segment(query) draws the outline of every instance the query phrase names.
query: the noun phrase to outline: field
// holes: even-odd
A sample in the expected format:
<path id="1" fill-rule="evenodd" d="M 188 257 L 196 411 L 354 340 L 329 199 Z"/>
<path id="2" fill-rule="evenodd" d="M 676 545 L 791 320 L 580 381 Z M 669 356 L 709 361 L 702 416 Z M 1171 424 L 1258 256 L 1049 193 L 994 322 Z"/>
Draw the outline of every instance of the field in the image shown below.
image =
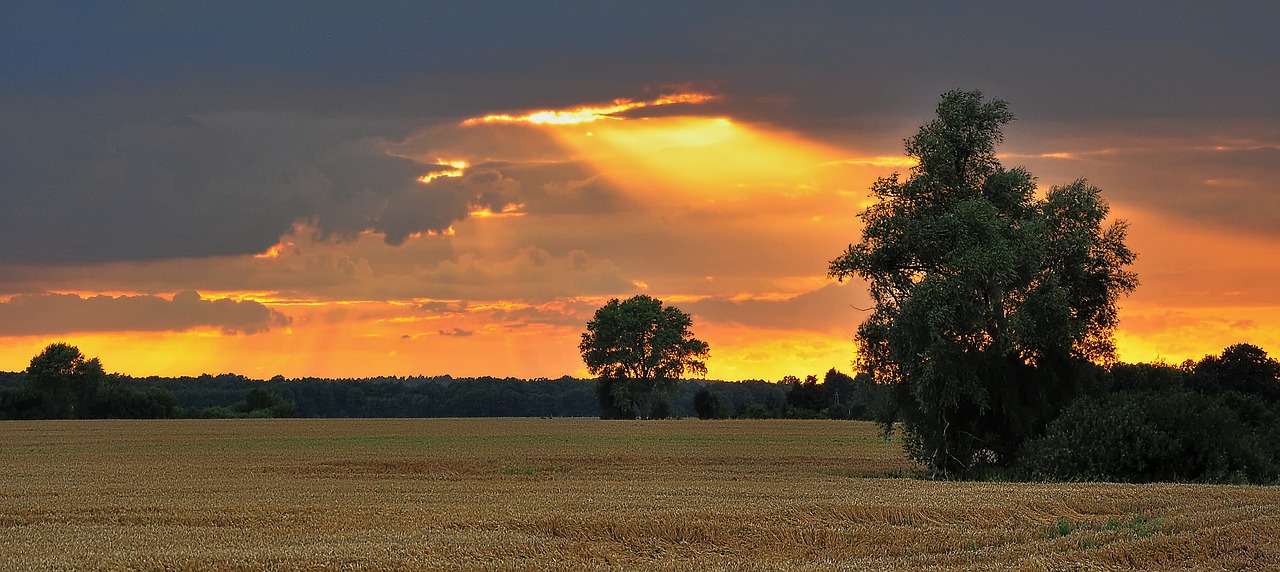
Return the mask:
<path id="1" fill-rule="evenodd" d="M 898 444 L 882 441 L 871 423 L 823 421 L 620 421 L 520 419 L 432 420 L 296 420 L 53 421 L 0 423 L 0 570 L 145 569 L 186 570 L 337 569 L 518 570 L 1064 570 L 1131 569 L 1262 570 L 1280 568 L 1280 489 L 1274 487 L 1166 485 L 957 483 L 916 479 Z"/>

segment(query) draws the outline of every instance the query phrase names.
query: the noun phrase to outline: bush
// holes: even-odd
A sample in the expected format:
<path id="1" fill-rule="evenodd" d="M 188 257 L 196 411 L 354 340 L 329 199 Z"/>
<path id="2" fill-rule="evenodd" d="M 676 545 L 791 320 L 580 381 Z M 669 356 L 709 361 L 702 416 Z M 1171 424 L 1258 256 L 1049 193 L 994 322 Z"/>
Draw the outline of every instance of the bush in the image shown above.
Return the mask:
<path id="1" fill-rule="evenodd" d="M 649 419 L 666 419 L 672 417 L 672 410 L 670 401 L 664 397 L 659 397 L 654 402 L 650 410 Z"/>
<path id="2" fill-rule="evenodd" d="M 753 404 L 748 407 L 741 413 L 740 417 L 752 419 L 765 419 L 771 417 L 769 410 L 761 404 Z"/>
<path id="3" fill-rule="evenodd" d="M 99 418 L 156 419 L 163 418 L 171 418 L 176 415 L 177 399 L 172 393 L 162 388 L 152 387 L 143 390 L 117 382 L 99 389 L 91 409 L 92 417 Z"/>
<path id="4" fill-rule="evenodd" d="M 39 395 L 24 387 L 0 387 L 0 419 L 28 419 L 39 418 L 41 413 L 40 409 L 41 403 Z"/>
<path id="5" fill-rule="evenodd" d="M 694 409 L 697 415 L 701 419 L 713 419 L 718 417 L 721 407 L 719 398 L 706 387 L 704 386 L 694 395 L 693 402 Z"/>
<path id="6" fill-rule="evenodd" d="M 1137 482 L 1164 481 L 1239 482 L 1272 483 L 1280 476 L 1280 445 L 1275 438 L 1278 434 L 1275 408 L 1255 397 L 1232 393 L 1211 397 L 1184 389 L 1167 392 L 1139 391 L 1121 392 L 1102 399 L 1083 398 L 1074 402 L 1048 426 L 1045 435 L 1029 442 L 1020 457 L 1020 471 L 1032 478 Z"/>
<path id="7" fill-rule="evenodd" d="M 246 395 L 245 400 L 233 405 L 230 409 L 243 416 L 253 418 L 264 418 L 295 417 L 297 410 L 296 405 L 277 394 L 262 388 L 254 388 Z"/>

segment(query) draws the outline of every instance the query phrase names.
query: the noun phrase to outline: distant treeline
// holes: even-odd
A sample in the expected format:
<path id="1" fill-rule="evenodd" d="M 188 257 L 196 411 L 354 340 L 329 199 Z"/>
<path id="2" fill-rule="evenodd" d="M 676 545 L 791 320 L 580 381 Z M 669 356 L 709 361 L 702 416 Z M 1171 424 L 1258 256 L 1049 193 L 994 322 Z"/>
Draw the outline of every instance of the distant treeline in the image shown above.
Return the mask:
<path id="1" fill-rule="evenodd" d="M 259 380 L 235 374 L 203 375 L 196 377 L 135 377 L 105 372 L 98 358 L 88 358 L 70 344 L 55 343 L 36 356 L 24 373 L 0 373 L 0 419 L 93 418 L 369 417 L 601 417 L 598 381 L 562 377 L 557 379 L 457 378 L 450 376 L 381 377 L 358 379 L 282 378 Z M 866 375 L 851 377 L 832 369 L 820 383 L 815 375 L 802 380 L 789 376 L 776 383 L 757 380 L 740 382 L 681 380 L 655 400 L 646 417 L 763 418 L 767 417 L 870 419 L 886 389 L 873 383 Z"/>
<path id="2" fill-rule="evenodd" d="M 34 405 L 34 394 L 28 390 L 25 373 L 0 373 L 0 418 L 79 417 L 230 417 L 245 416 L 356 417 L 597 417 L 601 414 L 594 381 L 569 377 L 526 379 L 515 378 L 431 376 L 331 379 L 311 378 L 258 380 L 235 374 L 203 375 L 196 377 L 134 377 L 112 374 L 104 387 L 116 388 L 99 399 L 129 397 L 118 401 L 149 402 L 155 406 L 110 407 L 103 404 L 83 410 L 81 415 L 50 415 Z M 814 375 L 802 381 L 790 376 L 777 383 L 757 380 L 738 382 L 684 380 L 655 404 L 654 417 L 755 418 L 781 417 L 870 419 L 876 388 L 867 382 L 863 394 L 853 390 L 851 377 L 832 370 L 821 384 Z"/>
<path id="3" fill-rule="evenodd" d="M 1003 477 L 1060 480 L 1275 482 L 1280 478 L 1280 364 L 1255 345 L 1237 344 L 1217 355 L 1179 364 L 1125 364 L 1087 369 L 1084 394 L 1054 415 L 1055 420 L 1027 442 Z M 153 377 L 140 378 L 104 373 L 98 359 L 85 359 L 75 347 L 55 343 L 34 359 L 25 373 L 0 373 L 0 419 L 78 418 L 269 417 L 601 417 L 598 380 L 493 378 L 391 377 L 334 380 L 313 378 L 256 380 L 233 374 L 173 378 Z M 787 377 L 778 382 L 756 381 L 734 382 L 683 380 L 654 401 L 647 417 L 882 419 L 897 387 L 877 384 L 866 374 L 850 376 L 832 369 L 821 379 Z"/>

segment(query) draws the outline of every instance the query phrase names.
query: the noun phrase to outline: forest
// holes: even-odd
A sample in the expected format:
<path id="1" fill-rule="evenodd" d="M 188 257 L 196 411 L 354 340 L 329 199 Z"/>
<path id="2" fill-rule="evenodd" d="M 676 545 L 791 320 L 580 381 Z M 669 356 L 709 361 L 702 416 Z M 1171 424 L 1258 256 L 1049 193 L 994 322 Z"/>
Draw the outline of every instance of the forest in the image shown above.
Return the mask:
<path id="1" fill-rule="evenodd" d="M 1153 481 L 1273 482 L 1280 471 L 1280 362 L 1255 345 L 1237 343 L 1219 354 L 1177 364 L 1118 364 L 1090 369 L 1083 395 L 1070 403 L 1038 436 L 1027 441 L 1015 463 L 989 474 L 1012 478 Z M 86 359 L 73 345 L 52 344 L 23 372 L 0 372 L 0 419 L 69 418 L 160 418 L 339 417 L 390 418 L 425 417 L 602 417 L 602 404 L 596 380 L 430 376 L 353 379 L 284 378 L 252 379 L 235 373 L 194 377 L 137 377 L 104 373 L 97 358 Z M 788 377 L 775 382 L 759 380 L 735 382 L 682 379 L 654 401 L 647 418 L 696 417 L 707 419 L 821 418 L 874 420 L 884 417 L 890 388 L 873 382 L 865 372 L 850 376 L 832 368 L 824 376 Z M 67 360 L 51 367 L 49 357 Z"/>
<path id="2" fill-rule="evenodd" d="M 130 418 L 345 417 L 382 418 L 427 417 L 598 417 L 602 413 L 595 381 L 569 377 L 529 379 L 484 377 L 473 378 L 448 376 L 379 377 L 356 379 L 286 378 L 279 376 L 264 380 L 229 373 L 191 377 L 135 377 L 119 374 L 102 374 L 97 382 L 73 381 L 94 384 L 93 390 L 66 393 L 84 401 L 79 407 L 48 407 L 43 393 L 30 380 L 29 372 L 0 372 L 0 419 L 63 418 Z M 858 381 L 833 369 L 820 380 L 811 374 L 803 380 L 790 376 L 776 382 L 753 380 L 734 382 L 680 379 L 671 392 L 658 399 L 646 417 L 759 418 L 785 417 L 810 418 L 871 419 L 872 407 L 882 390 L 860 375 Z"/>

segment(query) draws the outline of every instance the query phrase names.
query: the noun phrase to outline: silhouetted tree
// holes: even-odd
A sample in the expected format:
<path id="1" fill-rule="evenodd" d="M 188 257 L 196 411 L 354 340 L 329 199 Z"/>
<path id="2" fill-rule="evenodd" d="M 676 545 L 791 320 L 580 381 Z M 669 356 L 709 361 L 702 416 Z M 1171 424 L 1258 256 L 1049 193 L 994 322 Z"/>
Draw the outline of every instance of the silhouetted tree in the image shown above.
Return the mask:
<path id="1" fill-rule="evenodd" d="M 613 299 L 599 309 L 588 323 L 579 348 L 589 372 L 598 377 L 597 391 L 600 401 L 602 418 L 625 418 L 647 415 L 652 412 L 651 400 L 656 392 L 668 392 L 686 371 L 700 376 L 706 373 L 705 359 L 709 356 L 709 344 L 693 337 L 691 317 L 673 306 L 664 307 L 661 301 L 646 295 L 638 295 L 623 301 Z"/>
<path id="2" fill-rule="evenodd" d="M 248 417 L 295 417 L 297 408 L 295 404 L 275 393 L 262 388 L 254 388 L 247 393 L 244 400 L 231 407 L 232 411 Z"/>
<path id="3" fill-rule="evenodd" d="M 789 387 L 786 396 L 786 404 L 788 408 L 788 415 L 792 417 L 815 417 L 830 406 L 830 401 L 824 390 L 825 388 L 819 385 L 817 377 L 813 375 L 808 375 L 803 382 L 794 376 L 785 376 L 781 382 Z"/>
<path id="4" fill-rule="evenodd" d="M 41 417 L 61 418 L 74 417 L 86 417 L 90 415 L 90 406 L 95 398 L 100 384 L 106 379 L 106 374 L 98 358 L 86 359 L 77 347 L 64 343 L 54 343 L 46 347 L 41 353 L 34 357 L 25 371 L 28 387 L 40 400 Z"/>
<path id="5" fill-rule="evenodd" d="M 1207 356 L 1193 367 L 1192 374 L 1198 390 L 1210 393 L 1232 391 L 1259 396 L 1271 401 L 1280 400 L 1280 362 L 1268 356 L 1262 348 L 1246 343 L 1226 347 L 1220 356 Z"/>
<path id="6" fill-rule="evenodd" d="M 697 416 L 701 419 L 713 419 L 719 416 L 721 406 L 718 396 L 710 391 L 707 387 L 703 386 L 695 394 L 693 398 L 693 406 Z"/>
<path id="7" fill-rule="evenodd" d="M 860 368 L 894 389 L 881 421 L 888 432 L 900 421 L 909 454 L 942 476 L 988 464 L 1009 464 L 1023 441 L 1036 434 L 1076 395 L 1092 372 L 1091 363 L 1113 361 L 1117 298 L 1136 288 L 1136 275 L 1126 269 L 1136 257 L 1124 244 L 1127 226 L 1122 220 L 1103 228 L 1109 210 L 1098 189 L 1081 180 L 1051 190 L 1038 200 L 1033 176 L 1021 168 L 1005 169 L 995 157 L 1003 125 L 1014 119 L 1003 100 L 985 100 L 980 92 L 953 91 L 944 94 L 935 119 L 906 141 L 906 154 L 919 161 L 905 181 L 897 174 L 879 180 L 870 188 L 878 201 L 861 213 L 863 239 L 831 262 L 830 275 L 840 279 L 858 277 L 868 280 L 875 310 L 858 330 Z"/>

